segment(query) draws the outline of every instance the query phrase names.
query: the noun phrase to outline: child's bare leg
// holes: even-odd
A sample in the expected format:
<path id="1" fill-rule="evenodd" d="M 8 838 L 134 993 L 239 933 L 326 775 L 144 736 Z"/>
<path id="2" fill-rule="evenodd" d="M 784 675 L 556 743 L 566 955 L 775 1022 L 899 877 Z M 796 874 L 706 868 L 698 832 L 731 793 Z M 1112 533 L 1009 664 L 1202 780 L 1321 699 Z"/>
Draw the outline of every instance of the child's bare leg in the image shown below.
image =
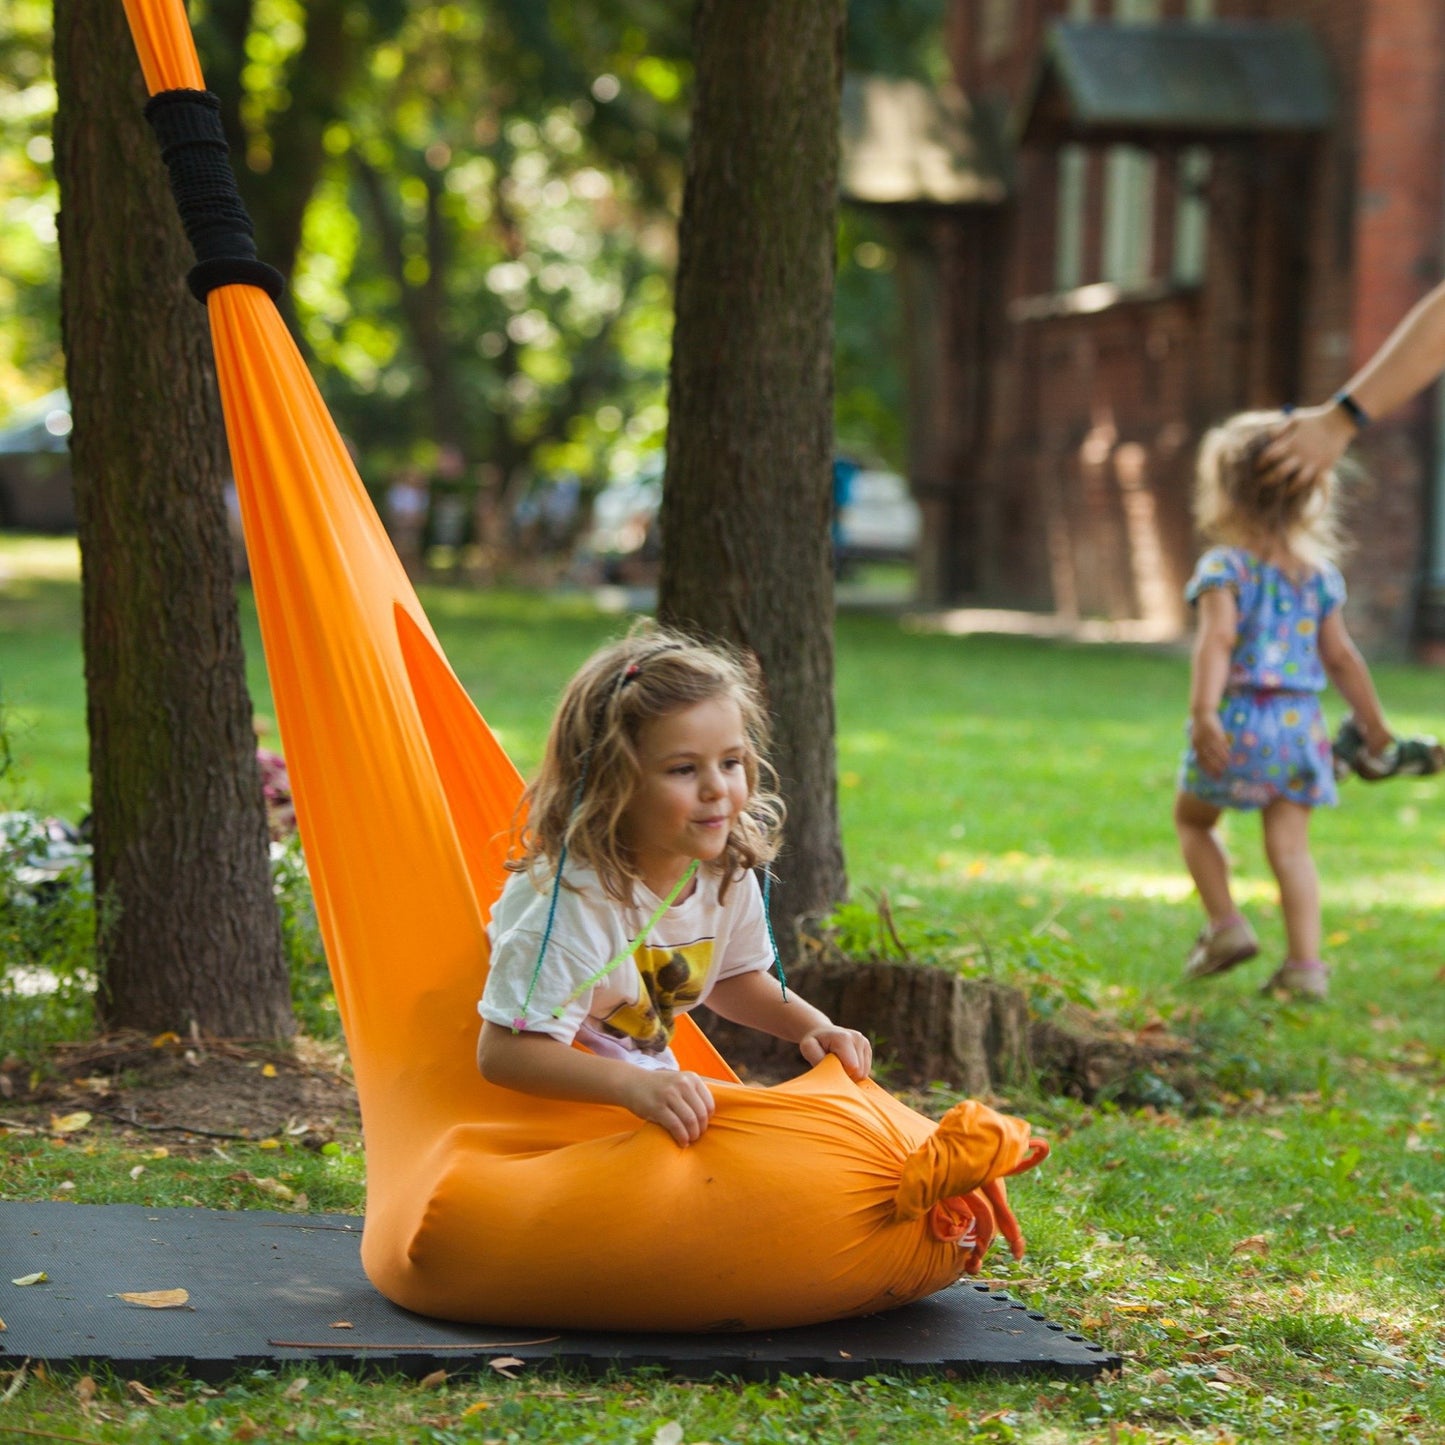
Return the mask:
<path id="1" fill-rule="evenodd" d="M 1216 829 L 1222 809 L 1186 793 L 1176 795 L 1174 822 L 1185 864 L 1195 884 L 1211 924 L 1216 926 L 1238 916 L 1231 892 L 1228 859 Z"/>
<path id="2" fill-rule="evenodd" d="M 1320 959 L 1321 937 L 1320 899 L 1317 873 L 1308 845 L 1308 830 L 1311 810 L 1308 806 L 1279 798 L 1265 808 L 1263 814 L 1264 839 L 1268 862 L 1278 881 L 1290 962 L 1315 963 Z"/>

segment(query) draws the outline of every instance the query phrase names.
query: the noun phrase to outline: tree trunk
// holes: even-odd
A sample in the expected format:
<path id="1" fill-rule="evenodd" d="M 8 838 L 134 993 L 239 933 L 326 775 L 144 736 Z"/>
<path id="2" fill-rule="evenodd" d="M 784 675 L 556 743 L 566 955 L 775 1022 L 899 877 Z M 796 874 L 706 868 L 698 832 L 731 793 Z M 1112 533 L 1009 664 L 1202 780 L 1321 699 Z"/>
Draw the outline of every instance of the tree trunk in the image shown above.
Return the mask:
<path id="1" fill-rule="evenodd" d="M 699 0 L 696 15 L 696 90 L 680 233 L 659 611 L 665 622 L 753 650 L 762 665 L 776 727 L 775 761 L 788 809 L 787 848 L 777 867 L 774 911 L 780 948 L 794 952 L 796 920 L 824 913 L 843 897 L 846 885 L 836 803 L 831 520 L 833 296 L 838 132 L 844 0 Z"/>
<path id="2" fill-rule="evenodd" d="M 74 426 L 71 442 L 80 544 L 101 982 L 98 1006 L 105 1024 L 151 1030 L 200 1028 L 223 1037 L 279 1037 L 293 1032 L 288 975 L 270 880 L 264 810 L 237 615 L 222 484 L 225 455 L 205 314 L 185 289 L 190 256 L 142 110 L 145 97 L 121 6 L 56 0 L 56 169 L 61 188 L 62 322 Z"/>

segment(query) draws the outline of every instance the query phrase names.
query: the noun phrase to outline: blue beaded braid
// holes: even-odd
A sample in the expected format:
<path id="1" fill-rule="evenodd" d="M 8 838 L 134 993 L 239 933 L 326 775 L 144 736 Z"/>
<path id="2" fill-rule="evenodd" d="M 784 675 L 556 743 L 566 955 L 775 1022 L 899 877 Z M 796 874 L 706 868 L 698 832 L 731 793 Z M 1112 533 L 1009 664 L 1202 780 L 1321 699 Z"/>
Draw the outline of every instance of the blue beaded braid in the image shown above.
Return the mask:
<path id="1" fill-rule="evenodd" d="M 774 935 L 770 907 L 770 899 L 772 876 L 770 864 L 764 864 L 764 879 L 762 892 L 763 910 L 768 937 L 778 975 L 784 1001 L 787 1001 L 787 986 L 784 968 Z"/>

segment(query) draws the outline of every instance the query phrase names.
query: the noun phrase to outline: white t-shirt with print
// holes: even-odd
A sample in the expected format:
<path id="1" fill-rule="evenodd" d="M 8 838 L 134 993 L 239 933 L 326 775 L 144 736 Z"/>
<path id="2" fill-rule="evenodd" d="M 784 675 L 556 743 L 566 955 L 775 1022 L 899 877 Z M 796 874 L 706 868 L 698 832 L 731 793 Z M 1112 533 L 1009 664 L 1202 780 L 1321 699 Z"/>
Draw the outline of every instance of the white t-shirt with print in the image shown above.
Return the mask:
<path id="1" fill-rule="evenodd" d="M 556 909 L 545 957 L 538 970 L 538 955 L 551 905 L 551 878 L 539 889 L 527 872 L 512 874 L 492 911 L 487 930 L 492 948 L 490 972 L 478 1008 L 482 1018 L 497 1025 L 545 1034 L 567 1045 L 576 1040 L 594 1052 L 654 1068 L 678 1068 L 669 1045 L 673 1017 L 702 1003 L 720 979 L 769 968 L 774 960 L 756 876 L 751 871 L 733 882 L 725 904 L 719 901 L 720 875 L 702 866 L 689 896 L 664 912 L 632 956 L 590 987 L 587 981 L 623 951 L 663 901 L 641 883 L 634 884 L 634 903 L 625 906 L 606 896 L 593 870 L 568 867 L 556 897 Z"/>

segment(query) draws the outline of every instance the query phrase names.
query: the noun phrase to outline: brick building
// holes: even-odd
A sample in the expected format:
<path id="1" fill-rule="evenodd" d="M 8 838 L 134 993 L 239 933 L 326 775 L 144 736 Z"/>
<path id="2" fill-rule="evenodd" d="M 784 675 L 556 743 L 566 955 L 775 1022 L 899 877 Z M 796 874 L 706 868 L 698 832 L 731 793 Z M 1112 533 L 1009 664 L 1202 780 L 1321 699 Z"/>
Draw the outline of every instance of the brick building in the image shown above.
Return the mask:
<path id="1" fill-rule="evenodd" d="M 900 222 L 903 289 L 913 337 L 912 478 L 929 525 L 920 587 L 932 603 L 971 602 L 1138 620 L 1163 637 L 1187 625 L 1180 593 L 1197 550 L 1188 513 L 1192 452 L 1204 427 L 1238 409 L 1327 397 L 1441 274 L 1445 219 L 1445 7 L 1436 0 L 956 0 L 947 39 L 960 89 L 976 118 L 1007 116 L 1011 153 L 1007 198 L 911 209 Z M 1355 632 L 1378 647 L 1445 642 L 1445 492 L 1433 393 L 1371 427 L 1357 453 L 1374 479 L 1350 513 L 1356 548 L 1346 567 Z"/>

